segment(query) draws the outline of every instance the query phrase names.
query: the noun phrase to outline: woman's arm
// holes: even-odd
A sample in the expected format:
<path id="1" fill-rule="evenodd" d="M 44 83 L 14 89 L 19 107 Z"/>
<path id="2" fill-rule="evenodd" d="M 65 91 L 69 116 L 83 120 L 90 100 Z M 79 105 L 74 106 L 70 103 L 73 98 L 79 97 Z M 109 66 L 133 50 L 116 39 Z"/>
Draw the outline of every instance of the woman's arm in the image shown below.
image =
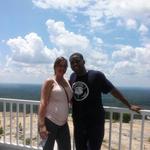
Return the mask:
<path id="1" fill-rule="evenodd" d="M 46 81 L 42 87 L 41 92 L 41 98 L 39 107 L 38 116 L 38 125 L 39 131 L 40 133 L 42 128 L 42 132 L 44 127 L 45 129 L 45 118 L 46 108 L 49 101 L 49 97 L 52 89 L 53 87 L 53 80 L 46 80 Z"/>

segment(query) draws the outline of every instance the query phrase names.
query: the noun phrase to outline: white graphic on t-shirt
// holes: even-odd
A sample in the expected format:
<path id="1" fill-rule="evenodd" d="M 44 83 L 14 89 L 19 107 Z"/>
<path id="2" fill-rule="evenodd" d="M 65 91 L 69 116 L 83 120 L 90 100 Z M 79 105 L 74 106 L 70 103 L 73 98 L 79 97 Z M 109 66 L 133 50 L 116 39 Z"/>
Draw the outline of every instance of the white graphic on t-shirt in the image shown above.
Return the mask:
<path id="1" fill-rule="evenodd" d="M 88 87 L 84 82 L 78 81 L 79 82 L 75 82 L 72 86 L 72 88 L 74 92 L 74 97 L 76 101 L 81 101 L 85 99 L 86 99 L 89 94 L 89 88 Z"/>

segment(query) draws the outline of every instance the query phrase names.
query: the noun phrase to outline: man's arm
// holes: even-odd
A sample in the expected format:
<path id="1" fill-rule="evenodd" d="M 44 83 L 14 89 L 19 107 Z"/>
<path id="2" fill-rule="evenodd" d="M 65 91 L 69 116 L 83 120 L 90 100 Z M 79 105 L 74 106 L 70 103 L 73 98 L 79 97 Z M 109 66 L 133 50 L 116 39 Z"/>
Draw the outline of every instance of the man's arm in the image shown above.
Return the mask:
<path id="1" fill-rule="evenodd" d="M 137 112 L 138 114 L 140 109 L 142 109 L 138 106 L 130 104 L 128 101 L 117 88 L 113 88 L 112 92 L 111 90 L 111 95 L 118 99 L 119 100 L 124 104 L 131 110 Z"/>

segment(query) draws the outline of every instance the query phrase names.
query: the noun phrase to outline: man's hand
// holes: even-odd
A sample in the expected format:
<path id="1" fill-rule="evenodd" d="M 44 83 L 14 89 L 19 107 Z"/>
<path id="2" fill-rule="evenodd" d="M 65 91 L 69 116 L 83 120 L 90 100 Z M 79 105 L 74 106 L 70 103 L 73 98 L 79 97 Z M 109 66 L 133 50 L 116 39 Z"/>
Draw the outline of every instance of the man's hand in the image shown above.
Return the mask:
<path id="1" fill-rule="evenodd" d="M 129 109 L 138 113 L 140 113 L 141 108 L 139 106 L 135 105 L 131 105 L 129 108 Z"/>

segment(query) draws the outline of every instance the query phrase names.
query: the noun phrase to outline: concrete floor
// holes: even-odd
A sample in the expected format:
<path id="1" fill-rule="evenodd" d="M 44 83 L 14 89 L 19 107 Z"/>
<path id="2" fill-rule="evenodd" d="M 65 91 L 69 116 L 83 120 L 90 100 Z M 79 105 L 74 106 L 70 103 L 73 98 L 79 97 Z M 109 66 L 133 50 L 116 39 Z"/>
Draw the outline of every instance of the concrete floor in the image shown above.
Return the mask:
<path id="1" fill-rule="evenodd" d="M 28 147 L 18 146 L 7 144 L 1 144 L 0 142 L 0 150 L 42 150 L 40 149 L 30 148 Z"/>

